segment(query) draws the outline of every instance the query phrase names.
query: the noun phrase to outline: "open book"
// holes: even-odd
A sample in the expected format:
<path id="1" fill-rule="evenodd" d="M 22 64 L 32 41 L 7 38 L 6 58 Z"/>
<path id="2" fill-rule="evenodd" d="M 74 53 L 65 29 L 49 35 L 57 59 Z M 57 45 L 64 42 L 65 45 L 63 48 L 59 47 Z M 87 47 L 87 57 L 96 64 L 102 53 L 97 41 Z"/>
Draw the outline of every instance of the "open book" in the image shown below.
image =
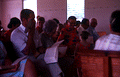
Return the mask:
<path id="1" fill-rule="evenodd" d="M 0 70 L 7 69 L 11 69 L 15 67 L 14 65 L 19 63 L 21 61 L 27 57 L 28 56 L 24 56 L 24 57 L 19 58 L 12 63 L 12 64 L 8 66 L 4 66 L 0 67 Z"/>
<path id="2" fill-rule="evenodd" d="M 45 55 L 44 59 L 46 63 L 54 63 L 58 61 L 58 46 L 65 40 L 60 40 L 62 41 L 59 41 L 55 43 L 49 48 L 46 49 Z"/>
<path id="3" fill-rule="evenodd" d="M 24 57 L 19 58 L 12 63 L 12 65 L 14 65 L 18 63 L 27 57 L 28 56 L 24 56 Z"/>

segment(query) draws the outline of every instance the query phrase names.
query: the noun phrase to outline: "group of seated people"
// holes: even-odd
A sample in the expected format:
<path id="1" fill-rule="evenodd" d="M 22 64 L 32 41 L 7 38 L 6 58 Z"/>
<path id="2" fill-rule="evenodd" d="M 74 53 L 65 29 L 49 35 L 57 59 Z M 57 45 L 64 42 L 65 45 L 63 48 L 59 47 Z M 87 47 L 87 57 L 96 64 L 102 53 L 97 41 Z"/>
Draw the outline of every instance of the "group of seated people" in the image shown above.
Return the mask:
<path id="1" fill-rule="evenodd" d="M 82 18 L 84 19 L 80 22 L 81 21 L 76 21 L 76 17 L 74 16 L 70 16 L 66 22 L 67 23 L 62 24 L 56 18 L 45 21 L 45 18 L 41 16 L 37 16 L 37 27 L 35 20 L 34 21 L 35 16 L 33 11 L 29 9 L 23 9 L 20 14 L 20 17 L 21 21 L 17 18 L 15 17 L 11 18 L 9 23 L 7 27 L 10 29 L 4 33 L 0 38 L 0 76 L 4 77 L 8 76 L 35 77 L 41 76 L 42 77 L 78 77 L 76 68 L 78 67 L 74 65 L 76 61 L 75 59 L 79 59 L 80 58 L 76 58 L 74 54 L 80 49 L 88 49 L 111 50 L 115 50 L 119 51 L 120 49 L 119 41 L 120 29 L 119 27 L 120 23 L 119 24 L 120 16 L 120 10 L 118 10 L 114 11 L 111 15 L 110 22 L 110 26 L 111 34 L 104 36 L 100 37 L 97 33 L 95 29 L 97 25 L 97 19 L 93 18 L 89 20 L 86 18 Z M 44 60 L 45 53 L 47 48 L 49 48 L 56 42 L 61 40 L 64 40 L 62 44 L 60 46 L 62 47 L 67 46 L 66 54 L 61 57 L 58 58 L 58 62 L 54 63 L 51 63 L 47 64 Z M 12 64 L 12 63 L 21 58 L 23 58 L 17 64 L 13 65 Z M 60 52 L 58 55 L 62 55 Z"/>

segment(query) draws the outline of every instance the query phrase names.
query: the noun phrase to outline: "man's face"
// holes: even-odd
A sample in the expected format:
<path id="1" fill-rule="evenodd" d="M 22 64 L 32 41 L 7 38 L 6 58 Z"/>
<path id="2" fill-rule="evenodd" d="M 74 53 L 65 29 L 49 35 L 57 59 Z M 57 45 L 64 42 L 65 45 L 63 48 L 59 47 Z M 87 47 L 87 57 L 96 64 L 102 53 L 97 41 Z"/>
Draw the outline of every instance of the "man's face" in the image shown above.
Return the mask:
<path id="1" fill-rule="evenodd" d="M 76 24 L 76 20 L 72 19 L 70 19 L 68 23 L 69 26 L 73 29 Z"/>
<path id="2" fill-rule="evenodd" d="M 27 20 L 26 24 L 30 26 L 28 27 L 31 28 L 33 26 L 35 26 L 35 18 L 34 20 L 35 16 L 32 12 L 29 16 L 29 18 Z"/>
<path id="3" fill-rule="evenodd" d="M 90 24 L 94 29 L 97 25 L 97 20 L 96 19 L 92 19 Z"/>
<path id="4" fill-rule="evenodd" d="M 89 26 L 89 21 L 86 22 L 86 23 L 82 25 L 84 29 L 87 29 Z"/>
<path id="5" fill-rule="evenodd" d="M 39 27 L 42 28 L 44 23 L 44 21 L 39 21 Z"/>
<path id="6" fill-rule="evenodd" d="M 28 21 L 32 20 L 31 19 L 33 20 L 36 21 L 34 20 L 35 16 L 32 12 L 29 16 Z"/>

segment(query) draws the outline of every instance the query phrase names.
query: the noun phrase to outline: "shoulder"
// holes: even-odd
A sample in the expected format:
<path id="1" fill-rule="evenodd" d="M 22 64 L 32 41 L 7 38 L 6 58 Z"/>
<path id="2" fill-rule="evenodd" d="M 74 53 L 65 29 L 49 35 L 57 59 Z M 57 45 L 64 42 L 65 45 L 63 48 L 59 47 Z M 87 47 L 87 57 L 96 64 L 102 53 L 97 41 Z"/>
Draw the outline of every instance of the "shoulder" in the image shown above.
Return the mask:
<path id="1" fill-rule="evenodd" d="M 20 36 L 21 38 L 23 34 L 24 36 L 24 31 L 21 31 L 23 30 L 19 27 L 17 28 L 16 29 L 12 31 L 11 36 L 10 38 L 14 40 L 17 38 L 17 40 Z"/>

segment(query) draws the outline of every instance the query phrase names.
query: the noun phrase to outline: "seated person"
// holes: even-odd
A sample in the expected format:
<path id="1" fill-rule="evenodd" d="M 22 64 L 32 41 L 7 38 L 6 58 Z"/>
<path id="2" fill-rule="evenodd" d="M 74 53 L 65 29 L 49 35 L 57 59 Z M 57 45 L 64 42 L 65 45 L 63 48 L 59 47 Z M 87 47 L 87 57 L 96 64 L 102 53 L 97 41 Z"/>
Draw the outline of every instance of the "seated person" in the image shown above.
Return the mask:
<path id="1" fill-rule="evenodd" d="M 78 28 L 80 26 L 81 22 L 80 21 L 76 21 L 76 23 L 75 27 Z"/>
<path id="2" fill-rule="evenodd" d="M 18 77 L 25 77 L 23 76 L 28 77 L 37 77 L 37 76 L 34 65 L 33 64 L 29 59 L 22 59 L 21 61 L 14 65 L 11 65 L 12 62 L 11 61 L 7 56 L 7 53 L 4 47 L 4 46 L 0 40 L 0 77 L 15 77 L 13 76 Z"/>
<path id="3" fill-rule="evenodd" d="M 44 22 L 45 22 L 45 18 L 43 17 L 39 17 L 38 20 L 38 24 L 36 28 L 39 34 L 44 30 L 42 30 L 43 26 Z"/>
<path id="4" fill-rule="evenodd" d="M 92 37 L 93 35 L 93 38 L 94 44 L 95 42 L 99 37 L 99 36 L 96 31 L 95 28 L 97 25 L 97 19 L 93 18 L 90 20 L 90 25 L 88 29 L 88 33 L 89 32 Z"/>
<path id="5" fill-rule="evenodd" d="M 47 64 L 46 63 L 44 60 L 44 52 L 40 52 L 42 51 L 41 48 L 38 47 L 41 46 L 42 46 L 41 41 L 40 41 L 39 45 L 40 46 L 35 46 L 37 45 L 35 41 L 38 38 L 33 37 L 36 35 L 35 32 L 35 15 L 33 11 L 29 9 L 23 9 L 20 14 L 20 16 L 22 23 L 20 26 L 15 29 L 14 30 L 11 35 L 11 42 L 12 42 L 17 54 L 20 56 L 18 57 L 21 57 L 27 55 L 27 58 L 31 60 L 35 65 L 37 72 L 38 75 L 42 75 L 44 77 L 53 77 L 60 76 L 61 71 L 62 72 L 60 68 L 57 63 L 53 63 Z"/>
<path id="6" fill-rule="evenodd" d="M 110 27 L 109 25 L 111 33 L 107 35 L 101 37 L 97 40 L 95 44 L 95 48 L 93 49 L 98 50 L 109 50 L 120 51 L 120 10 L 115 10 L 117 11 L 112 12 L 110 19 Z"/>
<path id="7" fill-rule="evenodd" d="M 39 53 L 44 53 L 45 50 L 44 49 L 41 45 L 41 35 L 43 31 L 42 27 L 43 28 L 44 21 L 45 23 L 45 18 L 43 17 L 39 17 L 39 15 L 37 19 L 38 23 L 38 24 L 36 28 L 35 27 L 35 32 L 34 39 L 35 45 L 38 51 L 39 51 L 39 48 L 41 52 Z"/>
<path id="8" fill-rule="evenodd" d="M 88 30 L 89 24 L 89 19 L 85 18 L 83 18 L 81 24 L 77 29 L 79 36 L 82 32 L 83 31 L 88 31 L 87 28 Z"/>
<path id="9" fill-rule="evenodd" d="M 19 26 L 20 26 L 21 23 L 19 19 L 15 17 L 11 18 L 9 23 L 7 27 L 10 29 L 8 30 L 4 33 L 4 41 L 6 42 L 10 42 L 10 37 L 13 30 Z"/>
<path id="10" fill-rule="evenodd" d="M 53 36 L 54 43 L 55 42 L 56 42 L 58 38 L 58 37 L 60 34 L 62 28 L 64 27 L 63 24 L 60 23 L 58 19 L 54 18 L 53 19 L 57 24 L 58 25 L 55 33 Z"/>
<path id="11" fill-rule="evenodd" d="M 11 18 L 9 23 L 7 27 L 10 29 L 6 31 L 3 36 L 5 37 L 3 37 L 4 39 L 2 41 L 5 47 L 8 54 L 7 54 L 12 61 L 12 62 L 18 58 L 16 54 L 12 44 L 10 40 L 10 37 L 13 30 L 15 29 L 19 26 L 20 26 L 21 23 L 19 19 L 15 17 Z M 13 55 L 14 55 L 14 56 L 13 57 Z"/>
<path id="12" fill-rule="evenodd" d="M 82 34 L 80 36 L 81 41 L 80 42 L 76 44 L 76 49 L 79 49 L 77 50 L 82 49 L 90 49 L 91 45 L 91 43 L 87 42 L 88 36 L 91 34 L 86 31 L 82 31 Z"/>
<path id="13" fill-rule="evenodd" d="M 52 46 L 54 44 L 53 37 L 51 37 L 55 34 L 57 27 L 57 23 L 53 20 L 50 20 L 46 21 L 43 27 L 43 33 L 41 35 L 41 39 L 42 45 L 45 49 Z"/>
<path id="14" fill-rule="evenodd" d="M 52 37 L 55 33 L 56 32 L 57 24 L 54 20 L 49 20 L 45 22 L 45 24 L 43 25 L 43 32 L 41 36 L 41 41 L 44 48 L 46 49 L 50 47 L 54 44 L 53 37 Z M 68 72 L 68 71 L 70 71 L 70 70 L 68 70 L 69 68 L 72 64 L 73 63 L 73 59 L 70 58 L 67 58 L 63 56 L 63 57 L 61 57 L 58 59 L 58 62 L 65 76 L 65 77 L 71 77 L 67 75 L 70 75 L 69 73 L 71 72 Z M 71 76 L 72 76 L 72 73 L 71 73 Z M 60 54 L 60 53 L 59 53 Z M 66 73 L 67 72 L 67 73 Z"/>
<path id="15" fill-rule="evenodd" d="M 2 28 L 2 23 L 0 19 L 0 40 L 1 40 L 5 39 L 3 37 L 3 35 L 5 31 L 3 27 Z"/>

